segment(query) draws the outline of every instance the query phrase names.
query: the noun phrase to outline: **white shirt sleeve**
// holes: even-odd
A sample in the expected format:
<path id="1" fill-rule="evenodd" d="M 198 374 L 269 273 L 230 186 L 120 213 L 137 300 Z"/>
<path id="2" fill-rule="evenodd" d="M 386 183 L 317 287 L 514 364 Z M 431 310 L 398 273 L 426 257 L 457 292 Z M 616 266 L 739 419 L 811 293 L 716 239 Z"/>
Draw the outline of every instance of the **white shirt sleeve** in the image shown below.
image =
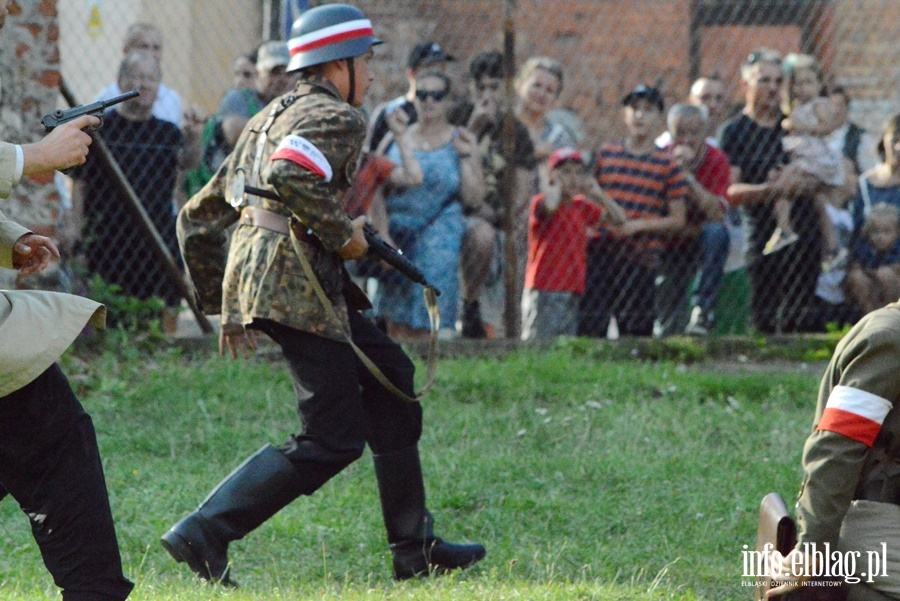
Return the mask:
<path id="1" fill-rule="evenodd" d="M 15 186 L 20 180 L 24 170 L 24 153 L 20 145 L 15 145 L 16 157 L 15 171 L 13 178 L 13 186 Z"/>

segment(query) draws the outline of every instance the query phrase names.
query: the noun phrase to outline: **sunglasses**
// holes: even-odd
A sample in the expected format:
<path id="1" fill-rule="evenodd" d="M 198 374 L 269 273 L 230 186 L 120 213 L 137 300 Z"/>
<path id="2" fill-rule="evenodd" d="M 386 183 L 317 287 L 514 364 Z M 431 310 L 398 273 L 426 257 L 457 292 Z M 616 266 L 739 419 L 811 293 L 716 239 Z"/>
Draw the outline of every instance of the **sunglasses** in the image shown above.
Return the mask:
<path id="1" fill-rule="evenodd" d="M 755 51 L 748 55 L 743 64 L 747 66 L 752 66 L 763 61 L 772 63 L 773 64 L 781 65 L 782 61 L 771 53 L 767 53 L 762 51 Z"/>
<path id="2" fill-rule="evenodd" d="M 424 102 L 429 97 L 438 102 L 443 100 L 448 94 L 448 90 L 434 90 L 430 91 L 426 90 L 416 90 L 416 98 L 419 100 Z"/>

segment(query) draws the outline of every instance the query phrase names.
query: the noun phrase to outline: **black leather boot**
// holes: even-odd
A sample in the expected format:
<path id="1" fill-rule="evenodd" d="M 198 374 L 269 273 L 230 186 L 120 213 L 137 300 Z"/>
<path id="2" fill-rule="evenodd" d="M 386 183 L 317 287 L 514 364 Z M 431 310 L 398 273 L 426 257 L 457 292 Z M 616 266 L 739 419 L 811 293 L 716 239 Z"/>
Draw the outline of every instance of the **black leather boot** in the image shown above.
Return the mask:
<path id="1" fill-rule="evenodd" d="M 200 578 L 235 588 L 238 584 L 231 579 L 227 552 L 229 542 L 243 537 L 300 495 L 311 494 L 304 485 L 305 480 L 291 462 L 276 448 L 266 445 L 250 457 L 219 484 L 200 505 L 198 509 L 172 527 L 161 539 L 161 544 L 178 563 L 185 562 Z"/>
<path id="2" fill-rule="evenodd" d="M 400 580 L 469 567 L 484 558 L 486 554 L 485 548 L 478 544 L 459 545 L 445 542 L 434 535 L 432 518 L 425 505 L 425 493 L 419 456 L 417 447 L 413 446 L 396 452 L 374 456 L 375 468 L 381 501 L 383 516 L 392 553 L 395 579 Z"/>

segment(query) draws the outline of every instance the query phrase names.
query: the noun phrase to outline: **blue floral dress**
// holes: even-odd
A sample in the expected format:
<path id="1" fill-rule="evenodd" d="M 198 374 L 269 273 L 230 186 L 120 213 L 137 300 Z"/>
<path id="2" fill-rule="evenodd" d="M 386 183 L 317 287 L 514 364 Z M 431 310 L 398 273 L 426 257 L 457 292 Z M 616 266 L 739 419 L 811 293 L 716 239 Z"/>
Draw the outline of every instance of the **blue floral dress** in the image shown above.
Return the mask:
<path id="1" fill-rule="evenodd" d="M 433 151 L 414 151 L 423 171 L 424 180 L 422 185 L 414 188 L 401 188 L 388 191 L 386 206 L 391 236 L 404 253 L 423 273 L 427 281 L 439 289 L 441 294 L 438 298 L 442 327 L 455 327 L 459 292 L 459 263 L 462 240 L 465 229 L 460 198 L 460 173 L 458 156 L 449 143 Z M 428 329 L 430 324 L 423 298 L 423 287 L 395 274 L 381 282 L 375 304 L 377 312 L 391 321 L 419 329 Z M 392 145 L 386 156 L 399 165 L 400 157 L 396 145 Z"/>

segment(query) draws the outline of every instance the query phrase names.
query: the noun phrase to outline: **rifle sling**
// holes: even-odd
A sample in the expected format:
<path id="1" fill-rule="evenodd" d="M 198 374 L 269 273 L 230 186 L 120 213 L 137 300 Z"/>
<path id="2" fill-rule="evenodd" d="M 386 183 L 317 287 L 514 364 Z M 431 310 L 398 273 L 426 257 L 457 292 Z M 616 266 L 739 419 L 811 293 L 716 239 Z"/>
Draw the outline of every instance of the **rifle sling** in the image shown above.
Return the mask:
<path id="1" fill-rule="evenodd" d="M 372 360 L 353 342 L 351 334 L 343 325 L 333 305 L 327 296 L 301 247 L 300 242 L 293 228 L 289 228 L 289 234 L 292 245 L 299 259 L 304 272 L 328 315 L 335 323 L 340 324 L 345 338 L 359 359 L 378 382 L 398 398 L 406 402 L 415 403 L 429 391 L 433 384 L 436 372 L 437 333 L 440 326 L 440 316 L 438 308 L 436 295 L 433 288 L 427 286 L 424 290 L 424 296 L 430 322 L 430 334 L 427 364 L 427 374 L 425 387 L 415 397 L 411 397 L 399 389 L 389 380 Z"/>
<path id="2" fill-rule="evenodd" d="M 352 340 L 351 333 L 344 328 L 332 304 L 329 300 L 302 249 L 293 228 L 288 227 L 290 240 L 308 279 L 330 319 L 341 326 L 344 336 L 359 359 L 380 384 L 403 401 L 415 403 L 431 389 L 436 373 L 437 336 L 440 325 L 440 317 L 435 290 L 429 286 L 424 289 L 424 298 L 430 321 L 430 334 L 425 387 L 415 397 L 411 397 L 398 389 Z M 266 144 L 268 131 L 279 116 L 296 101 L 299 96 L 291 95 L 283 98 L 281 102 L 274 105 L 261 129 L 257 131 L 256 146 L 256 154 L 250 177 L 251 185 L 259 186 L 262 152 Z M 272 213 L 255 207 L 251 211 L 243 210 L 241 216 L 241 223 L 250 224 L 284 234 L 281 227 L 276 228 L 258 222 L 253 218 L 263 212 Z"/>

